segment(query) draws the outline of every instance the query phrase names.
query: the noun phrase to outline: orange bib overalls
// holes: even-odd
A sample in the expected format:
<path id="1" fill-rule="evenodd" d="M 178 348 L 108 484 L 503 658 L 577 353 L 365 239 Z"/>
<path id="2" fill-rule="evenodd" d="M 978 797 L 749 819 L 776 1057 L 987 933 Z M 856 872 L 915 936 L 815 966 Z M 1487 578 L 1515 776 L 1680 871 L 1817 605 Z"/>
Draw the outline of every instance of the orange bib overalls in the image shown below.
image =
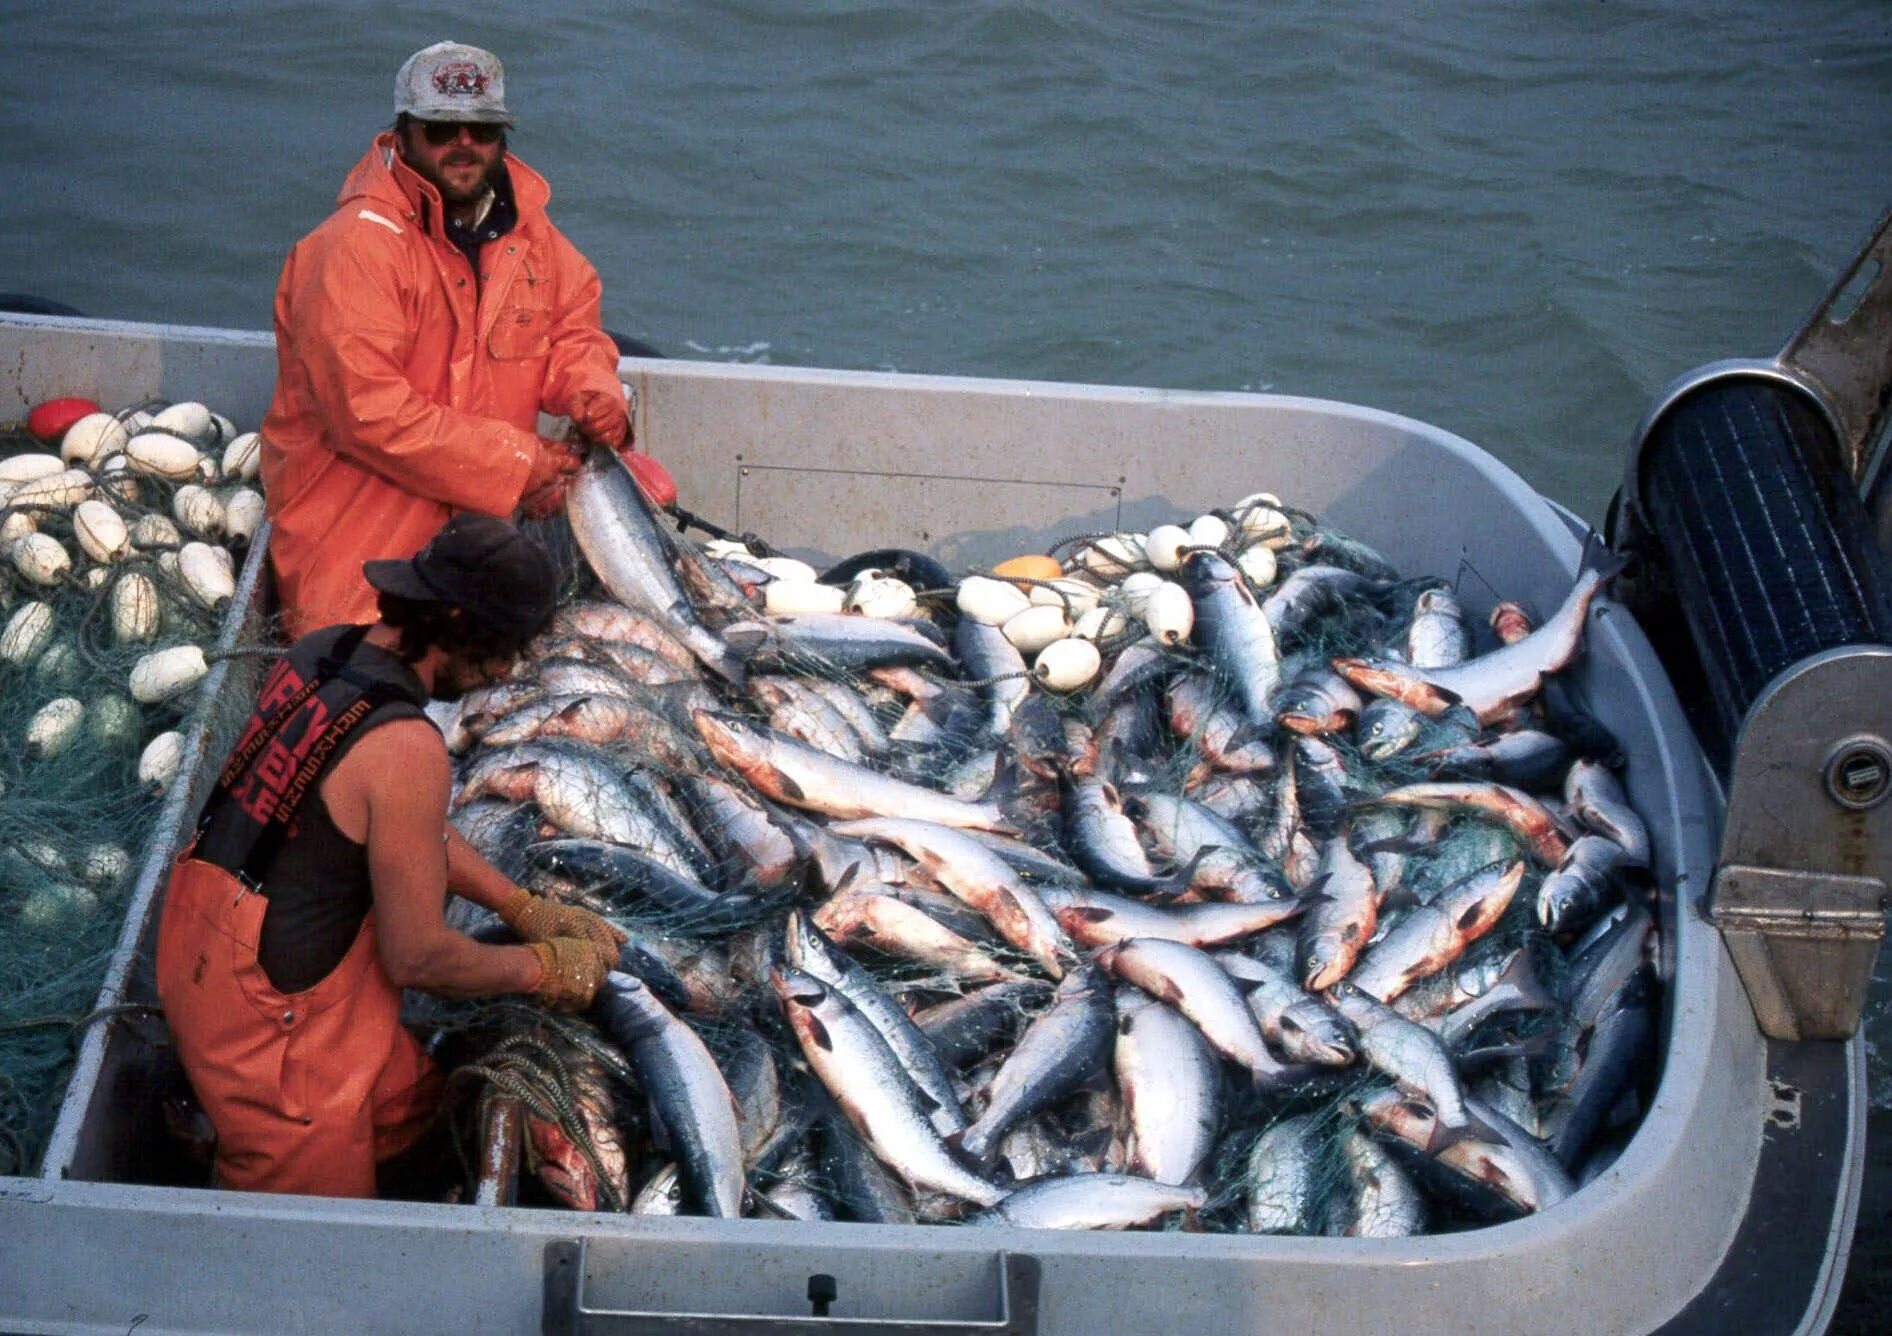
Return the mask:
<path id="1" fill-rule="evenodd" d="M 257 956 L 267 898 L 233 873 L 194 857 L 195 842 L 174 863 L 160 924 L 156 960 L 157 990 L 183 1066 L 218 1135 L 215 1185 L 226 1188 L 339 1197 L 374 1197 L 376 1164 L 408 1146 L 424 1129 L 440 1099 L 441 1075 L 399 1020 L 401 995 L 379 964 L 371 910 L 341 962 L 314 986 L 284 994 L 272 985 Z M 310 791 L 335 743 L 367 714 L 367 699 L 335 719 L 297 775 L 271 829 L 284 831 L 298 801 Z M 225 767 L 224 782 L 241 773 L 314 687 L 314 682 L 244 741 Z"/>

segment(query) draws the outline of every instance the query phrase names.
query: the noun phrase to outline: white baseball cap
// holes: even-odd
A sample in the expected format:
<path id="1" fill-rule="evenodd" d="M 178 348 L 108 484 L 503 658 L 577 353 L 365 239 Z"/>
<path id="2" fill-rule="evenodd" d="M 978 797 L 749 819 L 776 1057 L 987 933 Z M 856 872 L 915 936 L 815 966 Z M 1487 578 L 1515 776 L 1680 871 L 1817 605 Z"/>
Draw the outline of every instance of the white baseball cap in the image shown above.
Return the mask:
<path id="1" fill-rule="evenodd" d="M 504 104 L 504 70 L 498 58 L 484 49 L 443 40 L 416 52 L 403 63 L 395 79 L 395 110 L 421 120 L 514 124 L 514 118 Z"/>

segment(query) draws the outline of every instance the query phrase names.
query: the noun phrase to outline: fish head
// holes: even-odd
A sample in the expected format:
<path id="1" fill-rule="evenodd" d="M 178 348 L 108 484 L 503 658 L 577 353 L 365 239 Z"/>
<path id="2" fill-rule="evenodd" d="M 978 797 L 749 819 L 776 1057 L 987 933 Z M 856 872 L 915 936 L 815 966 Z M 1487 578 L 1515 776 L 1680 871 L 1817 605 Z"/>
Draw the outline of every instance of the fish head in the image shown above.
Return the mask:
<path id="1" fill-rule="evenodd" d="M 1325 1066 L 1342 1067 L 1351 1065 L 1359 1054 L 1351 1027 L 1336 1019 L 1330 1023 L 1315 1030 L 1304 1031 L 1301 1037 L 1301 1053 L 1308 1059 Z"/>
<path id="2" fill-rule="evenodd" d="M 696 709 L 691 712 L 691 720 L 699 735 L 720 761 L 725 753 L 736 754 L 740 752 L 743 738 L 732 718 L 706 709 Z"/>
<path id="3" fill-rule="evenodd" d="M 529 1165 L 549 1193 L 562 1204 L 574 1210 L 592 1212 L 600 1207 L 600 1182 L 589 1161 L 570 1136 L 557 1122 L 528 1114 L 527 1123 L 527 1148 Z"/>
<path id="4" fill-rule="evenodd" d="M 1522 604 L 1512 601 L 1502 601 L 1493 608 L 1489 618 L 1489 625 L 1502 643 L 1512 644 L 1528 636 L 1534 628 L 1534 618 Z"/>
<path id="5" fill-rule="evenodd" d="M 1324 699 L 1311 697 L 1276 713 L 1276 722 L 1282 727 L 1298 735 L 1309 736 L 1337 733 L 1349 730 L 1355 721 L 1353 712 L 1344 708 L 1337 708 Z"/>
<path id="6" fill-rule="evenodd" d="M 783 958 L 790 967 L 798 970 L 803 968 L 809 943 L 805 933 L 808 922 L 800 908 L 792 909 L 786 922 L 783 943 Z"/>
<path id="7" fill-rule="evenodd" d="M 1375 761 L 1383 760 L 1402 751 L 1418 738 L 1423 728 L 1424 716 L 1412 707 L 1391 697 L 1381 697 L 1366 704 L 1358 716 L 1356 732 L 1363 754 Z"/>
<path id="8" fill-rule="evenodd" d="M 832 942 L 811 917 L 798 908 L 789 914 L 784 941 L 784 957 L 789 967 L 815 977 L 815 970 L 825 965 L 831 970 L 840 964 L 833 959 L 838 953 Z"/>
<path id="9" fill-rule="evenodd" d="M 1239 570 L 1214 548 L 1194 547 L 1183 553 L 1178 568 L 1191 587 L 1192 595 L 1219 585 L 1239 587 L 1243 593 L 1247 593 L 1246 582 L 1240 579 Z M 1247 595 L 1252 602 L 1252 594 Z"/>
<path id="10" fill-rule="evenodd" d="M 1343 977 L 1328 983 L 1320 990 L 1329 1002 L 1341 1010 L 1344 1014 L 1364 1009 L 1366 994 L 1352 981 Z"/>
<path id="11" fill-rule="evenodd" d="M 769 969 L 770 985 L 793 1019 L 795 1012 L 818 1008 L 827 1002 L 831 994 L 830 989 L 818 979 L 790 965 L 776 964 Z"/>
<path id="12" fill-rule="evenodd" d="M 732 716 L 697 708 L 691 712 L 692 723 L 714 759 L 764 794 L 776 797 L 776 768 L 767 760 L 764 744 L 745 722 Z"/>

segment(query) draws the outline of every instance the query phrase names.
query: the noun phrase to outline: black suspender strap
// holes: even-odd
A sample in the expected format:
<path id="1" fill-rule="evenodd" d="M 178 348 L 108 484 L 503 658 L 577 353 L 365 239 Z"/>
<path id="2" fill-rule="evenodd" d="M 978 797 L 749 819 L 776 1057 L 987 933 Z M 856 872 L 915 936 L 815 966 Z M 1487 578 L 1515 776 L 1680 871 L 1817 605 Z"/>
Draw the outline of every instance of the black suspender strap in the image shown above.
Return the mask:
<path id="1" fill-rule="evenodd" d="M 313 677 L 306 682 L 267 719 L 254 735 L 232 752 L 219 776 L 218 785 L 219 790 L 231 788 L 292 717 L 321 686 L 321 677 Z"/>
<path id="2" fill-rule="evenodd" d="M 262 878 L 287 836 L 289 827 L 313 783 L 319 776 L 337 747 L 377 706 L 378 702 L 365 695 L 333 719 L 310 751 L 251 847 L 237 873 L 248 885 L 260 886 Z"/>
<path id="3" fill-rule="evenodd" d="M 349 683 L 378 705 L 411 699 L 407 693 L 393 684 L 375 679 L 353 667 L 348 661 L 363 641 L 370 627 L 357 625 L 338 639 L 329 654 L 318 658 L 315 673 L 316 680 L 336 679 Z"/>
<path id="4" fill-rule="evenodd" d="M 347 662 L 366 636 L 369 627 L 357 625 L 338 639 L 328 654 L 320 657 L 309 680 L 271 713 L 261 726 L 230 755 L 199 819 L 199 830 L 207 828 L 214 815 L 227 803 L 248 770 L 323 684 L 331 680 L 346 681 L 362 694 L 331 721 L 312 745 L 235 872 L 246 884 L 258 889 L 307 793 L 347 735 L 380 706 L 395 702 L 412 702 L 409 693 L 392 684 L 369 677 Z"/>

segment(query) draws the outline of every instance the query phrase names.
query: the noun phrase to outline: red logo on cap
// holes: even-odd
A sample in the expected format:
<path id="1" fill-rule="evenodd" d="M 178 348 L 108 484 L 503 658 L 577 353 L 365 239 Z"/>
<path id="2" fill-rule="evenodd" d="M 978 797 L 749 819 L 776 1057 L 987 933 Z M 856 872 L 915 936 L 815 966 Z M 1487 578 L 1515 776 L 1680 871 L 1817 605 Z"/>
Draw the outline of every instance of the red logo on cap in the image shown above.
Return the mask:
<path id="1" fill-rule="evenodd" d="M 434 89 L 443 96 L 483 96 L 487 90 L 488 76 L 473 62 L 456 62 L 443 65 L 433 73 L 432 82 Z"/>

